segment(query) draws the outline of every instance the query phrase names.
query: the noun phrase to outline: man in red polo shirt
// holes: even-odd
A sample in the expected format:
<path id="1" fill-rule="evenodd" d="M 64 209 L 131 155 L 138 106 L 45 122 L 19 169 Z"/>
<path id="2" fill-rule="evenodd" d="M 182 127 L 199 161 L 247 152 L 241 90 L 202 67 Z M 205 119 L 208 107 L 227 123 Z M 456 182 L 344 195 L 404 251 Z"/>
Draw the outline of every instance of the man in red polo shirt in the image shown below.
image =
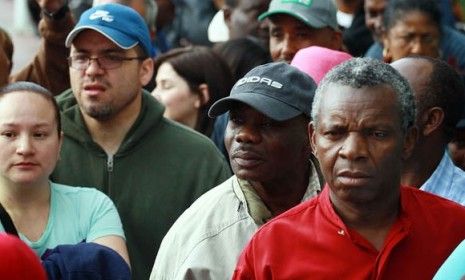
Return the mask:
<path id="1" fill-rule="evenodd" d="M 415 110 L 413 94 L 406 80 L 390 66 L 378 61 L 358 58 L 346 62 L 332 70 L 319 85 L 312 106 L 312 122 L 308 128 L 313 149 L 320 163 L 327 185 L 319 196 L 288 211 L 263 226 L 253 238 L 241 255 L 233 279 L 431 279 L 439 267 L 453 250 L 465 237 L 465 208 L 453 202 L 414 188 L 400 186 L 402 163 L 409 155 L 415 142 L 416 131 L 413 127 Z"/>

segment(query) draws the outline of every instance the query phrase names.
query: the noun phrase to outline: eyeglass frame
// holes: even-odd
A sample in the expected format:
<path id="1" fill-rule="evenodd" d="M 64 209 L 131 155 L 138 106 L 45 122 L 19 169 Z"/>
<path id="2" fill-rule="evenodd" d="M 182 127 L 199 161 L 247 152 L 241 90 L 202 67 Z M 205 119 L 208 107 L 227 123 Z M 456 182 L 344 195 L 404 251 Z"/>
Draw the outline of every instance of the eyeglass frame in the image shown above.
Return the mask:
<path id="1" fill-rule="evenodd" d="M 78 70 L 86 70 L 90 66 L 92 61 L 95 60 L 100 68 L 104 70 L 109 70 L 116 69 L 122 66 L 122 65 L 124 61 L 139 60 L 144 60 L 148 58 L 139 56 L 135 57 L 127 57 L 107 54 L 99 56 L 94 56 L 94 57 L 81 54 L 75 54 L 68 57 L 67 56 L 68 66 L 73 69 Z M 103 57 L 112 57 L 113 59 L 118 58 L 114 61 L 117 62 L 116 66 L 112 67 L 106 67 L 102 66 L 100 59 Z M 86 58 L 87 62 L 82 64 L 84 66 L 80 67 L 74 67 L 73 64 L 73 59 L 77 56 L 81 56 Z M 76 62 L 75 60 L 74 63 Z"/>

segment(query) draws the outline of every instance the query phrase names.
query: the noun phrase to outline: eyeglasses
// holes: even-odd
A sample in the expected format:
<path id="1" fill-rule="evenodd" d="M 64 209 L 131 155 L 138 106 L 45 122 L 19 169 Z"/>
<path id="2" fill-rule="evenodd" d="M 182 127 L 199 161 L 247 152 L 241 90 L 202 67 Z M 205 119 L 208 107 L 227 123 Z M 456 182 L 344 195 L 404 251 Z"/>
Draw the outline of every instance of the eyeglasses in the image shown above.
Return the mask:
<path id="1" fill-rule="evenodd" d="M 418 41 L 421 45 L 426 46 L 437 46 L 439 43 L 439 37 L 431 34 L 418 34 L 408 33 L 406 34 L 395 34 L 394 37 L 401 46 L 405 47 L 412 44 L 413 43 Z"/>
<path id="2" fill-rule="evenodd" d="M 142 57 L 125 57 L 117 55 L 111 54 L 107 54 L 97 57 L 91 57 L 87 55 L 78 54 L 68 57 L 68 65 L 72 68 L 78 70 L 84 70 L 88 68 L 92 60 L 95 60 L 101 69 L 108 70 L 115 69 L 121 67 L 122 63 L 125 61 L 138 60 L 142 60 L 146 58 Z"/>

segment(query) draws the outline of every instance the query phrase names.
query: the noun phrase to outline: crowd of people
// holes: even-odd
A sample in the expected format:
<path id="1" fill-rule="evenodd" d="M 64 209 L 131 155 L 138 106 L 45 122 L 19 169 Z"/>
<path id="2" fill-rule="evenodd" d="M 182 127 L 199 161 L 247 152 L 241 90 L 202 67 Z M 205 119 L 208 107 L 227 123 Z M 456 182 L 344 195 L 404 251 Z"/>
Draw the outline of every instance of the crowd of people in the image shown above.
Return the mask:
<path id="1" fill-rule="evenodd" d="M 0 28 L 0 226 L 0 244 L 11 258 L 0 258 L 1 275 L 14 275 L 15 279 L 293 279 L 464 279 L 465 275 L 465 43 L 463 2 L 446 0 L 93 0 L 31 0 L 31 12 L 37 16 L 41 44 L 31 63 L 11 74 L 14 45 L 8 33 Z"/>

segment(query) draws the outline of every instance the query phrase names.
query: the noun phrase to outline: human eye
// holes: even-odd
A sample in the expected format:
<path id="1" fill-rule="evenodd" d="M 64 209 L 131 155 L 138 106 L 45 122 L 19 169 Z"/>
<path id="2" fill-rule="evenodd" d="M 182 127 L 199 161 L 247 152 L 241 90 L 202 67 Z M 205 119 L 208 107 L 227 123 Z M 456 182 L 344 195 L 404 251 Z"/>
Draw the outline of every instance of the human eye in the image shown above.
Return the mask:
<path id="1" fill-rule="evenodd" d="M 275 121 L 271 119 L 267 118 L 263 120 L 262 120 L 260 124 L 261 127 L 265 129 L 274 127 L 278 126 L 278 122 Z"/>
<path id="2" fill-rule="evenodd" d="M 278 28 L 275 27 L 271 28 L 270 29 L 270 37 L 279 38 L 281 38 L 283 36 L 283 32 Z"/>
<path id="3" fill-rule="evenodd" d="M 125 59 L 124 58 L 122 55 L 114 54 L 107 54 L 101 57 L 101 58 L 108 61 L 115 62 L 120 62 Z"/>
<path id="4" fill-rule="evenodd" d="M 5 130 L 7 131 L 2 131 L 1 134 L 1 136 L 8 139 L 16 137 L 17 133 L 13 131 L 9 130 Z"/>
<path id="5" fill-rule="evenodd" d="M 377 139 L 381 140 L 386 138 L 390 135 L 389 134 L 386 130 L 382 130 L 375 129 L 368 131 L 368 134 L 376 139 Z"/>
<path id="6" fill-rule="evenodd" d="M 337 138 L 341 136 L 342 135 L 342 131 L 341 130 L 336 128 L 331 128 L 333 129 L 328 129 L 323 132 L 323 135 L 327 137 L 328 138 Z"/>
<path id="7" fill-rule="evenodd" d="M 48 132 L 44 131 L 37 131 L 33 133 L 33 137 L 36 139 L 43 139 L 47 137 L 48 136 Z"/>
<path id="8" fill-rule="evenodd" d="M 229 121 L 234 124 L 236 125 L 240 125 L 244 123 L 244 119 L 238 114 L 231 112 L 229 116 Z"/>
<path id="9" fill-rule="evenodd" d="M 326 129 L 323 129 L 323 136 L 331 140 L 336 140 L 342 137 L 344 133 L 344 131 L 342 128 L 338 127 L 330 127 Z"/>
<path id="10" fill-rule="evenodd" d="M 120 65 L 120 64 L 124 59 L 125 58 L 121 55 L 115 54 L 105 54 L 99 57 L 99 63 L 105 67 L 112 67 Z"/>
<path id="11" fill-rule="evenodd" d="M 163 82 L 161 83 L 160 84 L 160 89 L 164 90 L 168 90 L 172 88 L 174 86 L 171 83 L 167 82 Z"/>
<path id="12" fill-rule="evenodd" d="M 302 28 L 300 29 L 295 32 L 295 36 L 298 38 L 307 38 L 311 37 L 310 30 L 307 29 L 309 28 Z"/>
<path id="13" fill-rule="evenodd" d="M 87 62 L 89 58 L 87 55 L 83 54 L 76 54 L 72 56 L 72 60 L 77 63 L 82 64 Z"/>

